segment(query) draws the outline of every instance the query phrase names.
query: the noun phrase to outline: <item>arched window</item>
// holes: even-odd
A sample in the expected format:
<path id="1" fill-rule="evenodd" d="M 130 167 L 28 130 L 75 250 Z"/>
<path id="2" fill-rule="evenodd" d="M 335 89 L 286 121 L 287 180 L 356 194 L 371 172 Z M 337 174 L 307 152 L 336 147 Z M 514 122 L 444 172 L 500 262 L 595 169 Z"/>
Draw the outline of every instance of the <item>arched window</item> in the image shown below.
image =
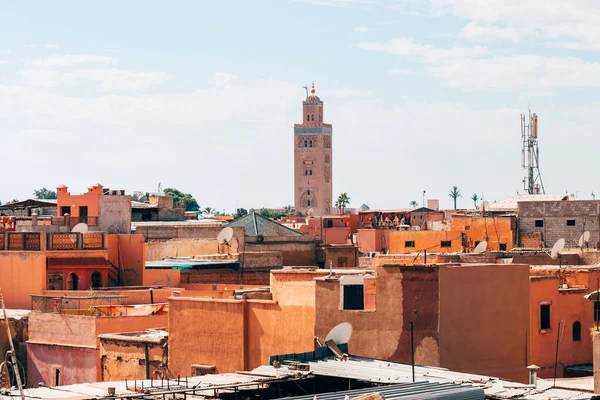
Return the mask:
<path id="1" fill-rule="evenodd" d="M 307 115 L 307 121 L 310 121 L 310 115 Z"/>
<path id="2" fill-rule="evenodd" d="M 73 272 L 68 275 L 67 285 L 67 289 L 70 290 L 78 290 L 79 288 L 79 279 L 76 273 Z"/>
<path id="3" fill-rule="evenodd" d="M 573 324 L 572 329 L 572 337 L 574 342 L 579 341 L 581 341 L 581 324 L 579 321 L 575 321 Z"/>
<path id="4" fill-rule="evenodd" d="M 308 207 L 309 206 L 311 205 L 311 201 L 309 199 L 307 202 Z"/>
<path id="5" fill-rule="evenodd" d="M 309 175 L 308 174 L 308 170 L 305 170 L 305 176 Z"/>
<path id="6" fill-rule="evenodd" d="M 91 274 L 91 287 L 94 288 L 98 288 L 102 287 L 102 276 L 100 272 L 98 271 L 96 271 Z"/>
<path id="7" fill-rule="evenodd" d="M 307 190 L 307 195 L 310 195 L 310 190 Z"/>
<path id="8" fill-rule="evenodd" d="M 311 139 L 309 142 L 309 147 L 313 147 L 313 142 Z"/>
<path id="9" fill-rule="evenodd" d="M 314 120 L 314 114 L 312 114 L 311 119 L 313 122 Z"/>
<path id="10" fill-rule="evenodd" d="M 313 176 L 312 175 L 312 172 L 314 171 L 310 170 L 309 171 L 309 175 Z"/>
<path id="11" fill-rule="evenodd" d="M 308 147 L 308 141 L 306 140 L 304 140 L 304 147 Z"/>

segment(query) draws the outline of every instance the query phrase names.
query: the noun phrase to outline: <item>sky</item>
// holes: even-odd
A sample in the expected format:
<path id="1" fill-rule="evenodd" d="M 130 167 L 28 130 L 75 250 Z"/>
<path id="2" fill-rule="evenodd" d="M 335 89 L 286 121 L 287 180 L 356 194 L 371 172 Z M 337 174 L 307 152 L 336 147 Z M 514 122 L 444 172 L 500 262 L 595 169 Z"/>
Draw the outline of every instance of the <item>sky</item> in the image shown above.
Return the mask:
<path id="1" fill-rule="evenodd" d="M 458 185 L 463 195 L 457 206 L 471 207 L 473 193 L 491 202 L 522 193 L 520 114 L 530 109 L 539 115 L 540 164 L 546 194 L 572 193 L 585 200 L 597 189 L 594 175 L 600 138 L 595 131 L 600 110 L 600 3 L 596 0 L 348 0 L 126 1 L 0 2 L 0 146 L 2 150 L 0 201 L 31 198 L 35 189 L 66 184 L 72 193 L 81 193 L 96 182 L 112 189 L 151 192 L 172 186 L 195 196 L 201 206 L 232 212 L 235 208 L 279 207 L 293 203 L 293 123 L 301 123 L 304 86 L 315 83 L 317 93 L 325 103 L 325 122 L 333 124 L 333 196 L 346 191 L 354 207 L 400 208 L 425 197 L 441 199 L 441 206 L 451 208 L 450 187 Z"/>

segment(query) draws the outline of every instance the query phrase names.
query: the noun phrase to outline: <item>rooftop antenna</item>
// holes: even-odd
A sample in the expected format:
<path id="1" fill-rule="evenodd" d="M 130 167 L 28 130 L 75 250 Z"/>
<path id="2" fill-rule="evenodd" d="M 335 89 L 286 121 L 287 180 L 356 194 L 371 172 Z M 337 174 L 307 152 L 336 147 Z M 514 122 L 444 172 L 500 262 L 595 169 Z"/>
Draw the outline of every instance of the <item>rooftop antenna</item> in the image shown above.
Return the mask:
<path id="1" fill-rule="evenodd" d="M 564 249 L 565 245 L 565 240 L 566 239 L 562 238 L 558 240 L 557 240 L 552 249 L 550 255 L 552 259 L 559 259 L 559 268 L 562 267 L 562 258 L 560 252 Z"/>
<path id="2" fill-rule="evenodd" d="M 522 155 L 522 169 L 525 170 L 526 175 L 523 179 L 524 188 L 527 193 L 531 195 L 536 194 L 545 194 L 545 191 L 539 166 L 538 128 L 538 117 L 536 113 L 532 113 L 529 109 L 527 115 L 521 114 Z"/>
<path id="3" fill-rule="evenodd" d="M 159 182 L 158 185 L 158 195 L 160 195 L 162 191 L 161 182 Z"/>
<path id="4" fill-rule="evenodd" d="M 308 98 L 308 90 L 309 90 L 308 86 L 303 86 L 304 90 L 305 88 L 306 94 L 306 98 Z"/>

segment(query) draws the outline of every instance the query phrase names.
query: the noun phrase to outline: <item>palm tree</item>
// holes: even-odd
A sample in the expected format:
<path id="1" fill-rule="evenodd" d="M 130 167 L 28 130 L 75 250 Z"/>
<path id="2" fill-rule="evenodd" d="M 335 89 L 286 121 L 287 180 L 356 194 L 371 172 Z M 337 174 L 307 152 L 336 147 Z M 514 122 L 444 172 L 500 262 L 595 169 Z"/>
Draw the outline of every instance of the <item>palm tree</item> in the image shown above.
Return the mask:
<path id="1" fill-rule="evenodd" d="M 414 208 L 418 207 L 418 202 L 414 200 L 410 202 L 409 205 Z"/>
<path id="2" fill-rule="evenodd" d="M 449 191 L 448 196 L 453 199 L 454 203 L 454 208 L 456 211 L 457 207 L 457 199 L 462 196 L 460 189 L 456 186 L 453 186 L 451 190 Z"/>
<path id="3" fill-rule="evenodd" d="M 205 213 L 210 214 L 214 211 L 214 209 L 210 207 L 206 207 L 204 210 Z"/>
<path id="4" fill-rule="evenodd" d="M 346 206 L 350 204 L 350 199 L 345 191 L 344 193 L 341 193 L 336 201 L 335 206 L 340 209 L 340 214 L 344 214 L 344 210 Z"/>
<path id="5" fill-rule="evenodd" d="M 287 216 L 288 217 L 290 216 L 292 212 L 292 208 L 291 205 L 286 205 L 288 206 L 284 206 L 282 209 L 283 214 Z"/>
<path id="6" fill-rule="evenodd" d="M 476 193 L 474 194 L 473 195 L 471 199 L 474 201 L 474 207 L 477 208 L 477 202 L 479 198 L 477 194 Z"/>

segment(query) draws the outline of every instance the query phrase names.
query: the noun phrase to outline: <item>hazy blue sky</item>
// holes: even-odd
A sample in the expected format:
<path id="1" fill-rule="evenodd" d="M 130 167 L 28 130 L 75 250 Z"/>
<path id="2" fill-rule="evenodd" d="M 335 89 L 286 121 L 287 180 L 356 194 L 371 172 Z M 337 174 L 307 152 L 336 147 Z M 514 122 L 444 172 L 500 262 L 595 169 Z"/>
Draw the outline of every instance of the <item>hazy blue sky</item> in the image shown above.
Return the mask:
<path id="1" fill-rule="evenodd" d="M 600 140 L 596 133 L 600 111 L 600 3 L 596 0 L 399 0 L 145 1 L 0 2 L 0 144 L 2 151 L 0 201 L 31 197 L 33 189 L 67 184 L 75 194 L 98 182 L 115 189 L 155 191 L 158 183 L 192 193 L 202 205 L 230 211 L 237 207 L 275 207 L 293 203 L 293 124 L 300 122 L 304 86 L 315 80 L 318 95 L 325 101 L 325 120 L 334 126 L 333 152 L 334 196 L 345 190 L 353 206 L 404 207 L 412 200 L 420 202 L 423 190 L 449 208 L 448 188 L 456 184 L 464 192 L 458 206 L 468 207 L 474 191 L 491 201 L 521 192 L 519 114 L 530 106 L 539 116 L 542 172 L 547 193 L 576 193 L 586 199 L 596 187 L 595 171 Z"/>

